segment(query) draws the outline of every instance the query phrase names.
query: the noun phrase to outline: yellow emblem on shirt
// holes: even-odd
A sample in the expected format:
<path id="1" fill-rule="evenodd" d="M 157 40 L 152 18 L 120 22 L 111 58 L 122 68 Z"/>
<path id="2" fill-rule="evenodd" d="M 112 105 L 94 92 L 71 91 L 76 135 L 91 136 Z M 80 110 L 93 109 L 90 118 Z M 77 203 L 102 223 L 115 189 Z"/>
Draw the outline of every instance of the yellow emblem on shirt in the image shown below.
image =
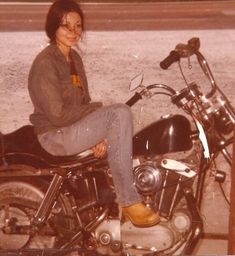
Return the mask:
<path id="1" fill-rule="evenodd" d="M 72 84 L 82 89 L 83 91 L 83 86 L 81 80 L 79 76 L 75 74 L 73 74 L 71 75 L 72 83 Z"/>

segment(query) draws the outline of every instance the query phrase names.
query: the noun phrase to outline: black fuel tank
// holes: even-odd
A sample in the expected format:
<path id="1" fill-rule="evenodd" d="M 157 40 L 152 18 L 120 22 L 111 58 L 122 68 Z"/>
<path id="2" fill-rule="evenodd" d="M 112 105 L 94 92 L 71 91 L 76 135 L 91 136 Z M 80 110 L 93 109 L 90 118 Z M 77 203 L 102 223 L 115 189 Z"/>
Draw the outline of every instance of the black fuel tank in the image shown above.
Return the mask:
<path id="1" fill-rule="evenodd" d="M 188 150 L 192 148 L 191 129 L 190 123 L 187 118 L 181 115 L 174 115 L 169 117 L 161 119 L 153 123 L 142 130 L 135 135 L 133 139 L 133 155 L 140 155 L 153 156 L 159 154 L 163 154 L 173 152 L 184 151 Z"/>

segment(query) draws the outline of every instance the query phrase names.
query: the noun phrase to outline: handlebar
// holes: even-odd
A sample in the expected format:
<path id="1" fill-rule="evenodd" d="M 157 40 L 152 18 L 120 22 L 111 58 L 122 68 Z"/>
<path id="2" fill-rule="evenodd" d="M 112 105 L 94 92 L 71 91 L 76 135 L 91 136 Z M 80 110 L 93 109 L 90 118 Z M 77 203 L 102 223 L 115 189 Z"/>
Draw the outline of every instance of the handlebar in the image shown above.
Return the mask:
<path id="1" fill-rule="evenodd" d="M 209 80 L 211 86 L 211 90 L 204 96 L 205 102 L 209 99 L 215 96 L 215 98 L 218 91 L 221 96 L 224 102 L 222 107 L 224 108 L 226 112 L 233 124 L 235 124 L 235 112 L 232 106 L 226 96 L 223 92 L 217 85 L 214 79 L 213 75 L 207 62 L 205 58 L 199 51 L 200 46 L 200 42 L 199 38 L 191 38 L 186 45 L 181 43 L 176 45 L 175 50 L 171 51 L 169 55 L 162 61 L 160 62 L 160 66 L 162 69 L 166 69 L 172 64 L 182 58 L 186 58 L 192 56 L 190 55 L 195 55 L 200 66 L 203 72 Z M 194 101 L 194 98 L 199 97 L 203 98 L 201 93 L 198 89 L 196 84 L 189 83 L 184 79 L 187 85 L 187 87 L 179 92 L 175 91 L 173 88 L 163 84 L 154 84 L 147 86 L 142 86 L 142 80 L 140 86 L 145 87 L 140 92 L 136 92 L 126 103 L 129 107 L 133 105 L 145 96 L 149 98 L 155 95 L 160 94 L 164 94 L 171 97 L 173 103 L 181 107 L 185 105 L 185 100 L 189 102 Z M 164 89 L 160 91 L 151 91 L 154 89 Z"/>
<path id="2" fill-rule="evenodd" d="M 187 44 L 184 44 L 180 43 L 176 45 L 175 50 L 171 51 L 169 55 L 162 61 L 160 63 L 160 67 L 163 69 L 167 69 L 169 66 L 175 62 L 180 60 L 180 58 L 188 57 L 198 52 L 200 47 L 200 42 L 199 38 L 194 37 L 194 38 L 189 39 Z"/>
<path id="3" fill-rule="evenodd" d="M 179 61 L 181 56 L 180 55 L 178 51 L 174 50 L 172 51 L 171 51 L 169 55 L 162 61 L 160 62 L 160 66 L 162 69 L 166 69 L 172 64 L 175 62 Z"/>
<path id="4" fill-rule="evenodd" d="M 144 87 L 140 92 L 136 92 L 125 104 L 131 107 L 132 106 L 141 99 L 145 96 L 150 98 L 151 97 L 154 95 L 161 94 L 166 95 L 170 97 L 171 97 L 176 94 L 176 91 L 172 88 L 171 87 L 164 84 L 150 84 L 152 85 L 144 86 Z M 153 92 L 154 89 L 159 89 L 162 91 Z"/>
<path id="5" fill-rule="evenodd" d="M 200 52 L 199 50 L 200 46 L 200 42 L 199 38 L 193 37 L 185 44 L 180 43 L 176 45 L 175 50 L 171 51 L 169 55 L 162 61 L 160 62 L 160 66 L 162 69 L 166 69 L 172 64 L 177 61 L 178 61 L 182 58 L 186 58 L 191 56 L 196 54 L 197 60 L 203 72 L 206 76 L 208 79 L 210 83 L 212 88 L 210 92 L 206 95 L 206 98 L 210 98 L 215 92 L 218 88 L 216 84 L 215 80 L 208 64 L 205 58 Z"/>
<path id="6" fill-rule="evenodd" d="M 138 100 L 142 99 L 142 97 L 141 93 L 136 92 L 134 95 L 134 96 L 131 97 L 125 104 L 129 106 L 133 106 Z"/>

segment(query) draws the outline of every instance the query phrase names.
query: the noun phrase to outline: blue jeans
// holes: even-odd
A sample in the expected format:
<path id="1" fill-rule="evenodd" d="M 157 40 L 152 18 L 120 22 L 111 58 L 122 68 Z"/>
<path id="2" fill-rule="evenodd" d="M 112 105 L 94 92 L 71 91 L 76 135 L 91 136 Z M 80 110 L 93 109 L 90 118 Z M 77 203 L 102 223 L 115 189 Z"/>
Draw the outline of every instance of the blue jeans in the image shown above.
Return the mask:
<path id="1" fill-rule="evenodd" d="M 75 123 L 69 126 L 65 127 L 39 135 L 38 138 L 43 148 L 53 155 L 70 155 L 79 153 L 88 149 L 106 139 L 108 145 L 107 149 L 108 157 L 108 162 L 111 169 L 118 203 L 123 207 L 131 205 L 140 202 L 141 198 L 137 192 L 133 182 L 132 167 L 132 145 L 133 127 L 131 110 L 126 104 L 115 104 L 114 105 L 102 107 L 91 113 Z"/>

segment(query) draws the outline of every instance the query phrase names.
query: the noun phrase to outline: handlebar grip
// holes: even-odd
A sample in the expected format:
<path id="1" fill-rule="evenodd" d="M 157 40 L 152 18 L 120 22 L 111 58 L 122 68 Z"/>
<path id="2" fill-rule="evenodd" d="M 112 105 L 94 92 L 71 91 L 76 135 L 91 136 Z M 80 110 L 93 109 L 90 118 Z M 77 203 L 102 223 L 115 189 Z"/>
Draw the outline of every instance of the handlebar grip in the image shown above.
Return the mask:
<path id="1" fill-rule="evenodd" d="M 173 63 L 179 60 L 180 58 L 180 54 L 176 51 L 174 50 L 170 52 L 169 56 L 164 59 L 164 60 L 160 62 L 160 66 L 162 69 L 166 69 Z"/>
<path id="2" fill-rule="evenodd" d="M 140 93 L 136 92 L 133 97 L 130 98 L 125 104 L 129 106 L 133 106 L 138 100 L 142 99 L 142 97 Z"/>

